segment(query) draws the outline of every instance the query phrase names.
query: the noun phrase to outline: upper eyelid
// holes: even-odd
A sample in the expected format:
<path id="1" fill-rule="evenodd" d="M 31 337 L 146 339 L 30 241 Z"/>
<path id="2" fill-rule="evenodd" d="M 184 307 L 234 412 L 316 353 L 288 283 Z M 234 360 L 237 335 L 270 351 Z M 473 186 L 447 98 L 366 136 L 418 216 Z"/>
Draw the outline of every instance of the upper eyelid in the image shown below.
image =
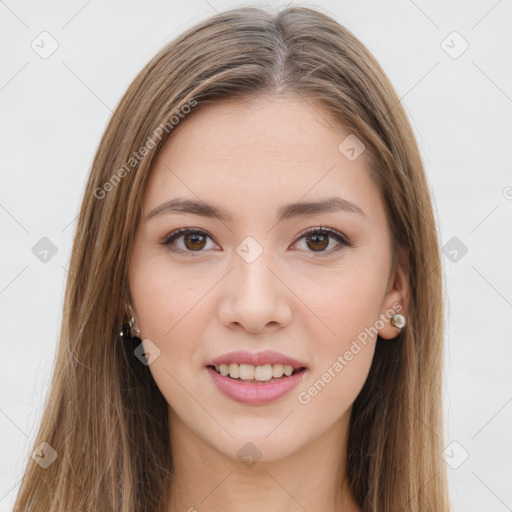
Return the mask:
<path id="1" fill-rule="evenodd" d="M 300 232 L 297 236 L 300 238 L 312 232 L 323 231 L 325 231 L 328 235 L 341 237 L 347 244 L 351 242 L 350 241 L 347 236 L 335 229 L 323 226 L 317 226 L 319 227 L 307 228 Z"/>

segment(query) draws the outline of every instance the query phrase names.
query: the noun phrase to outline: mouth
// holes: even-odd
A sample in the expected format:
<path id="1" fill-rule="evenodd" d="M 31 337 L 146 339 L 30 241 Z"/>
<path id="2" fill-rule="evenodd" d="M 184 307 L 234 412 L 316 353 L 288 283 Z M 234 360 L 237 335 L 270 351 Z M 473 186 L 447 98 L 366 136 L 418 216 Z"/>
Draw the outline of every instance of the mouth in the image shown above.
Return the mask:
<path id="1" fill-rule="evenodd" d="M 229 364 L 209 365 L 205 368 L 217 389 L 230 399 L 248 405 L 263 405 L 268 404 L 286 396 L 305 378 L 308 371 L 307 367 L 294 367 L 290 365 L 274 364 L 256 365 L 231 363 Z"/>
<path id="2" fill-rule="evenodd" d="M 239 350 L 225 354 L 207 362 L 205 369 L 217 389 L 227 397 L 235 401 L 252 405 L 263 405 L 283 398 L 287 395 L 306 378 L 310 370 L 304 362 L 279 352 L 268 350 L 255 353 L 244 350 Z"/>
<path id="3" fill-rule="evenodd" d="M 268 383 L 285 380 L 294 375 L 305 372 L 306 367 L 294 367 L 290 365 L 277 364 L 255 365 L 247 364 L 229 363 L 231 364 L 211 365 L 206 366 L 218 374 L 235 381 L 262 385 Z"/>

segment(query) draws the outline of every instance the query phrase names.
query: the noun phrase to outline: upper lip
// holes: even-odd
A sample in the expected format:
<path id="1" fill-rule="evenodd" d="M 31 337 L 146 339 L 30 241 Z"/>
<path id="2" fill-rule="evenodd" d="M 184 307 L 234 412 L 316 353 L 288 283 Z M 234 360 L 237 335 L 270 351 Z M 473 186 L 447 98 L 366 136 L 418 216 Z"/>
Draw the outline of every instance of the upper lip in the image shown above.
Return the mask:
<path id="1" fill-rule="evenodd" d="M 256 366 L 261 366 L 269 364 L 277 364 L 288 365 L 297 368 L 308 367 L 305 363 L 275 351 L 266 351 L 255 353 L 241 350 L 228 353 L 218 357 L 210 361 L 206 366 L 217 366 L 223 364 L 229 364 L 233 363 L 242 364 L 248 364 Z"/>

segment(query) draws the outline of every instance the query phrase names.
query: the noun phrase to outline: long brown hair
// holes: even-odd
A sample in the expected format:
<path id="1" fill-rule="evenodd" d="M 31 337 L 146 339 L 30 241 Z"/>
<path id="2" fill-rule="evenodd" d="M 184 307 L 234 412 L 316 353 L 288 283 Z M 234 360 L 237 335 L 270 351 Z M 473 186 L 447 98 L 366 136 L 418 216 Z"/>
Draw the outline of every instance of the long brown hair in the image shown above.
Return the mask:
<path id="1" fill-rule="evenodd" d="M 141 210 L 142 195 L 157 151 L 188 114 L 203 105 L 224 99 L 279 95 L 297 96 L 329 112 L 363 142 L 372 158 L 370 171 L 381 191 L 391 229 L 394 258 L 401 247 L 409 248 L 410 301 L 407 327 L 391 342 L 378 341 L 370 374 L 353 407 L 347 447 L 347 475 L 354 497 L 364 512 L 445 512 L 449 510 L 444 462 L 440 457 L 443 446 L 442 398 L 443 314 L 442 274 L 435 218 L 423 166 L 410 123 L 390 82 L 376 60 L 351 32 L 318 10 L 295 6 L 276 11 L 248 7 L 222 12 L 194 26 L 166 46 L 141 70 L 119 103 L 102 138 L 91 168 L 81 207 L 72 250 L 58 349 L 52 378 L 34 448 L 56 451 L 57 458 L 46 468 L 29 456 L 14 510 L 56 512 L 99 510 L 106 512 L 162 512 L 166 510 L 172 466 L 167 404 L 147 368 L 134 356 L 133 347 L 119 339 L 119 330 L 128 317 L 123 305 L 130 302 L 127 279 L 130 249 Z"/>

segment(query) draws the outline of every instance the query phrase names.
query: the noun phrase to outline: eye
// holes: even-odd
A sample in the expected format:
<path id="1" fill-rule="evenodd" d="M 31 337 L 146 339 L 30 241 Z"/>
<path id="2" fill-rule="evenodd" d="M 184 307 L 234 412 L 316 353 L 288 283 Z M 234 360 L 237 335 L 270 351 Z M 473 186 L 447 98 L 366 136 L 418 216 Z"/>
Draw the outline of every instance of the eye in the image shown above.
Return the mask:
<path id="1" fill-rule="evenodd" d="M 352 242 L 346 237 L 337 231 L 330 228 L 321 227 L 319 228 L 310 228 L 304 231 L 299 236 L 300 241 L 303 237 L 306 241 L 306 247 L 314 249 L 312 252 L 319 254 L 314 254 L 314 257 L 321 257 L 330 255 L 342 249 L 346 246 L 353 246 Z M 339 244 L 327 252 L 326 250 L 330 243 L 330 239 L 336 240 Z"/>
<path id="2" fill-rule="evenodd" d="M 212 238 L 205 231 L 197 229 L 183 228 L 170 233 L 163 241 L 162 245 L 168 246 L 171 251 L 176 252 L 190 256 L 197 256 L 193 253 L 201 253 L 205 247 L 207 238 Z M 182 238 L 183 238 L 184 248 L 176 248 L 175 241 Z"/>
<path id="3" fill-rule="evenodd" d="M 337 231 L 330 228 L 321 227 L 319 228 L 310 228 L 302 232 L 299 236 L 299 240 L 306 238 L 306 248 L 312 248 L 315 257 L 329 255 L 340 250 L 345 246 L 353 246 L 349 239 Z M 170 233 L 160 244 L 168 246 L 171 251 L 193 257 L 201 254 L 206 247 L 207 239 L 212 239 L 208 233 L 200 229 L 183 228 Z M 330 243 L 330 239 L 334 239 L 339 245 L 328 251 L 326 250 Z M 175 242 L 183 238 L 181 245 Z"/>

